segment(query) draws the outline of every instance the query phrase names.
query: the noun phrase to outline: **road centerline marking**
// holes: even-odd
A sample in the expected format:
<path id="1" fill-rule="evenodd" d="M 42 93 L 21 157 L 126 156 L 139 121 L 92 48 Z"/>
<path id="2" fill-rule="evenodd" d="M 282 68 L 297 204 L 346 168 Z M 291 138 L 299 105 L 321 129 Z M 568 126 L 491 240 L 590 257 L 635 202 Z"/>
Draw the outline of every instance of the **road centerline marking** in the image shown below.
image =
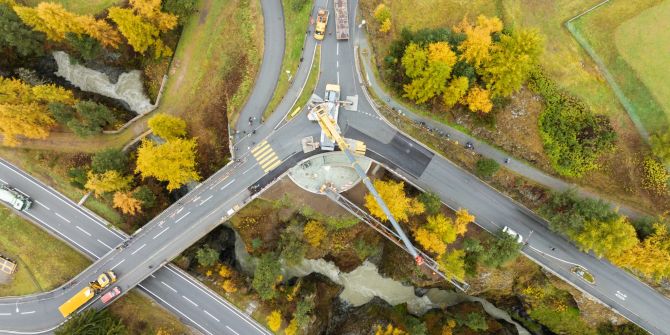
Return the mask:
<path id="1" fill-rule="evenodd" d="M 49 210 L 51 209 L 42 203 L 36 200 L 34 201 L 41 206 L 47 208 L 45 209 Z"/>
<path id="2" fill-rule="evenodd" d="M 34 314 L 36 311 L 32 310 L 34 311 L 29 311 L 19 313 L 22 315 Z"/>
<path id="3" fill-rule="evenodd" d="M 226 325 L 226 328 L 232 332 L 237 335 L 239 335 L 239 333 L 235 331 L 235 330 L 230 327 Z"/>
<path id="4" fill-rule="evenodd" d="M 58 213 L 56 212 L 55 212 L 55 215 L 67 222 L 70 223 L 72 222 Z"/>
<path id="5" fill-rule="evenodd" d="M 213 197 L 213 195 L 210 195 L 209 197 L 201 201 L 199 205 L 203 205 L 205 203 Z M 222 187 L 221 191 L 223 189 Z"/>
<path id="6" fill-rule="evenodd" d="M 138 252 L 144 247 L 147 245 L 145 244 L 144 244 L 141 246 L 136 250 L 131 253 L 131 255 L 133 255 Z"/>
<path id="7" fill-rule="evenodd" d="M 222 190 L 232 184 L 235 180 L 234 178 L 233 180 L 232 180 L 220 188 L 220 190 Z M 210 198 L 206 199 L 209 200 L 209 199 Z"/>
<path id="8" fill-rule="evenodd" d="M 163 281 L 160 282 L 171 290 L 175 292 L 177 292 L 177 290 L 176 290 L 169 285 L 167 284 Z"/>
<path id="9" fill-rule="evenodd" d="M 195 306 L 198 307 L 198 305 L 194 302 L 185 296 L 182 295 L 183 298 Z"/>
<path id="10" fill-rule="evenodd" d="M 107 247 L 107 248 L 112 249 L 112 247 L 111 247 L 102 241 L 98 239 L 97 240 L 97 241 Z"/>
<path id="11" fill-rule="evenodd" d="M 206 310 L 204 310 L 204 314 L 205 313 L 211 317 L 218 322 L 220 322 L 220 320 L 211 314 Z"/>
<path id="12" fill-rule="evenodd" d="M 171 227 L 167 227 L 164 229 L 152 238 L 152 239 L 156 239 L 157 238 Z"/>
<path id="13" fill-rule="evenodd" d="M 85 233 L 86 235 L 91 236 L 92 236 L 91 234 L 79 226 L 77 224 L 76 228 Z"/>
<path id="14" fill-rule="evenodd" d="M 190 214 L 191 213 L 190 211 L 188 212 L 181 217 L 174 222 L 177 223 Z"/>
<path id="15" fill-rule="evenodd" d="M 124 259 L 122 260 L 111 268 L 110 270 L 112 270 L 119 266 L 121 264 L 126 260 Z"/>

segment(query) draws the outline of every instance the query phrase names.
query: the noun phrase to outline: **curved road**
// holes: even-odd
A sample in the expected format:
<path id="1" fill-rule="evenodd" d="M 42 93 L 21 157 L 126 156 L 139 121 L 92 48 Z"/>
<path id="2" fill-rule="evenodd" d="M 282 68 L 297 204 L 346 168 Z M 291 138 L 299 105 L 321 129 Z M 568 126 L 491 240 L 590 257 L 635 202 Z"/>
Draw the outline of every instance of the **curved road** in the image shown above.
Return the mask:
<path id="1" fill-rule="evenodd" d="M 339 82 L 342 86 L 342 97 L 359 95 L 357 111 L 341 111 L 340 125 L 346 137 L 364 140 L 369 148 L 367 155 L 385 165 L 392 171 L 419 187 L 437 192 L 445 203 L 453 208 L 464 207 L 477 216 L 477 224 L 491 231 L 507 225 L 524 235 L 530 244 L 523 251 L 543 266 L 563 277 L 573 285 L 593 295 L 654 334 L 670 334 L 670 324 L 666 321 L 670 311 L 670 301 L 623 271 L 591 256 L 580 252 L 567 241 L 555 235 L 546 228 L 546 223 L 509 198 L 492 189 L 478 179 L 394 128 L 379 116 L 366 97 L 363 83 L 357 74 L 354 53 L 354 41 L 358 33 L 354 24 L 354 10 L 351 9 L 352 41 L 337 41 L 329 34 L 322 46 L 322 68 L 326 69 L 321 75 L 317 92 L 322 92 L 326 83 Z M 258 190 L 263 188 L 304 157 L 300 148 L 300 137 L 319 134 L 318 125 L 307 122 L 304 114 L 274 131 L 268 127 L 258 132 L 260 138 L 249 145 L 251 150 L 241 149 L 240 161 L 224 168 L 150 222 L 134 236 L 128 249 L 110 251 L 91 267 L 74 278 L 80 284 L 25 299 L 21 311 L 32 311 L 32 314 L 16 314 L 1 323 L 4 329 L 31 331 L 51 327 L 62 319 L 54 307 L 95 277 L 101 269 L 112 267 L 119 273 L 119 285 L 126 291 L 148 277 L 163 264 L 231 215 L 238 206 L 242 206 L 258 194 Z M 277 155 L 280 164 L 273 169 L 258 163 L 253 154 L 266 145 Z M 589 285 L 569 273 L 570 263 L 577 263 L 587 268 L 597 278 L 597 285 Z M 12 313 L 16 299 L 1 299 L 0 313 Z M 350 9 L 356 8 L 356 1 L 351 1 Z M 42 315 L 42 320 L 36 321 L 35 315 Z M 261 141 L 261 134 L 269 134 Z M 334 25 L 329 25 L 330 34 Z"/>

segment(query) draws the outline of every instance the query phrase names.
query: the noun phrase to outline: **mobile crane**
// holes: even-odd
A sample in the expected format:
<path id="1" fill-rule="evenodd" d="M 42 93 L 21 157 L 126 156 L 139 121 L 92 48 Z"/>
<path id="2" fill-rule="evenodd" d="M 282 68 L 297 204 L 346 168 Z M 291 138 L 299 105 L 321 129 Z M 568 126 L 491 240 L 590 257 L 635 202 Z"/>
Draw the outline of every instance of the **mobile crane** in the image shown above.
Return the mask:
<path id="1" fill-rule="evenodd" d="M 403 231 L 364 171 L 357 162 L 353 153 L 360 155 L 364 155 L 366 151 L 366 147 L 365 143 L 361 141 L 344 138 L 337 123 L 328 111 L 328 104 L 325 102 L 317 105 L 310 110 L 311 118 L 316 119 L 325 135 L 337 144 L 340 149 L 344 153 L 363 182 L 383 211 L 410 254 L 414 259 L 417 265 L 421 266 L 424 262 L 423 258 L 417 251 Z"/>

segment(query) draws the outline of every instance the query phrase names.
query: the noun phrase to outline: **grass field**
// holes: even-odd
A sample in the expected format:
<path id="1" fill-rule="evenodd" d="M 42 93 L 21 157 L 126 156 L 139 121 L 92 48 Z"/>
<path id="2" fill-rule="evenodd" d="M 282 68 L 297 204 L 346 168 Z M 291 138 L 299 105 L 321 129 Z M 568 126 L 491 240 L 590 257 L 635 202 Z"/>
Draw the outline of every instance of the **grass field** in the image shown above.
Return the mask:
<path id="1" fill-rule="evenodd" d="M 166 332 L 162 334 L 189 334 L 186 326 L 180 322 L 177 317 L 163 308 L 154 301 L 135 291 L 132 291 L 122 297 L 110 306 L 110 311 L 115 315 L 121 318 L 126 326 L 129 334 L 145 334 L 150 335 L 157 334 L 159 328 Z"/>
<path id="2" fill-rule="evenodd" d="M 91 262 L 66 244 L 29 222 L 16 215 L 4 206 L 0 206 L 0 253 L 8 257 L 18 261 L 18 269 L 12 282 L 7 285 L 0 285 L 0 296 L 13 296 L 30 294 L 42 291 L 48 291 L 64 283 L 89 266 Z"/>
<path id="3" fill-rule="evenodd" d="M 293 112 L 296 108 L 301 108 L 305 106 L 308 102 L 316 87 L 318 80 L 320 71 L 321 47 L 322 46 L 318 45 L 315 51 L 314 58 L 311 69 L 303 90 L 293 106 L 291 107 L 288 118 L 291 119 Z"/>
<path id="4" fill-rule="evenodd" d="M 586 40 L 607 68 L 631 105 L 634 116 L 638 118 L 642 126 L 650 133 L 665 129 L 668 125 L 668 120 L 659 99 L 659 94 L 652 91 L 664 85 L 666 81 L 655 83 L 651 87 L 645 83 L 654 79 L 645 77 L 644 68 L 651 65 L 646 63 L 645 59 L 633 58 L 638 55 L 635 50 L 639 49 L 650 58 L 656 57 L 668 59 L 661 48 L 654 51 L 654 46 L 661 47 L 664 37 L 663 20 L 653 23 L 653 12 L 660 10 L 658 14 L 662 14 L 662 9 L 651 9 L 659 4 L 662 0 L 641 0 L 639 1 L 612 1 L 604 5 L 573 22 L 576 29 Z M 634 24 L 648 25 L 645 31 L 646 39 L 642 40 L 625 34 L 634 33 L 634 29 L 643 29 L 643 26 L 633 27 Z M 650 14 L 637 20 L 633 19 L 646 10 L 651 10 Z M 665 66 L 648 70 L 663 73 Z M 622 23 L 627 31 L 617 32 Z M 620 52 L 625 48 L 624 52 L 628 53 L 628 59 Z M 630 20 L 635 20 L 626 24 Z"/>
<path id="5" fill-rule="evenodd" d="M 61 4 L 70 11 L 80 14 L 96 14 L 111 6 L 116 5 L 122 5 L 127 1 L 121 0 L 51 0 L 48 2 L 53 2 Z M 43 0 L 26 0 L 26 4 L 30 6 L 35 6 L 41 2 L 47 2 Z"/>
<path id="6" fill-rule="evenodd" d="M 304 33 L 309 22 L 309 18 L 312 7 L 307 1 L 297 10 L 293 7 L 292 3 L 299 1 L 282 0 L 285 20 L 285 26 L 286 42 L 280 77 L 273 96 L 264 112 L 263 116 L 267 118 L 279 104 L 289 88 L 291 83 L 288 79 L 288 75 L 286 71 L 290 71 L 292 77 L 297 70 L 300 63 L 300 58 L 306 37 L 312 37 Z"/>
<path id="7" fill-rule="evenodd" d="M 670 20 L 670 1 L 665 1 L 658 5 L 645 10 L 635 17 L 621 24 L 615 31 L 615 43 L 618 51 L 626 61 L 635 71 L 644 84 L 649 88 L 652 94 L 664 110 L 666 117 L 670 116 L 670 66 Z"/>

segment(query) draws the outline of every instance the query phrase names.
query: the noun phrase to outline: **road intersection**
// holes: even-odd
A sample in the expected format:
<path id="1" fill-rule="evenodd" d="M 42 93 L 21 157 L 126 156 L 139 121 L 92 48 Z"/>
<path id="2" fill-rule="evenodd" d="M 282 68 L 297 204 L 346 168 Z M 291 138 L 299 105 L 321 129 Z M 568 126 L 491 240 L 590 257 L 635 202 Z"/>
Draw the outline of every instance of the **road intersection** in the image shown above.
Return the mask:
<path id="1" fill-rule="evenodd" d="M 85 226 L 79 219 L 90 214 L 83 212 L 76 214 L 72 204 L 52 203 L 39 196 L 37 206 L 28 212 L 32 219 L 42 223 L 55 234 L 68 227 L 68 235 L 58 235 L 79 247 L 97 262 L 66 284 L 51 292 L 24 297 L 0 299 L 0 333 L 32 333 L 51 330 L 63 321 L 56 307 L 103 270 L 113 268 L 119 275 L 118 284 L 124 292 L 137 285 L 173 311 L 190 310 L 189 314 L 176 312 L 192 325 L 209 334 L 250 334 L 267 332 L 243 313 L 210 296 L 210 292 L 172 266 L 162 267 L 171 259 L 229 217 L 287 170 L 306 157 L 302 152 L 299 141 L 304 136 L 318 136 L 319 127 L 307 121 L 304 112 L 279 128 L 274 129 L 293 103 L 282 103 L 273 115 L 257 128 L 256 134 L 237 140 L 236 160 L 215 174 L 147 224 L 131 238 L 129 246 L 120 250 L 114 248 L 126 237 L 105 227 L 93 232 L 91 227 L 104 225 L 99 221 Z M 453 208 L 468 208 L 477 218 L 477 224 L 492 232 L 506 225 L 526 236 L 532 235 L 523 251 L 531 258 L 573 285 L 605 303 L 653 334 L 670 334 L 667 318 L 670 313 L 670 301 L 632 276 L 606 262 L 579 251 L 571 243 L 549 231 L 544 221 L 525 208 L 385 122 L 367 96 L 357 68 L 355 48 L 357 32 L 350 41 L 337 41 L 332 37 L 333 25 L 329 25 L 327 37 L 322 44 L 322 71 L 316 91 L 322 93 L 327 83 L 339 83 L 342 87 L 342 96 L 358 96 L 358 111 L 342 111 L 339 123 L 345 136 L 366 142 L 369 156 L 397 175 L 420 188 L 438 193 L 445 204 Z M 279 164 L 267 171 L 252 153 L 269 142 Z M 597 277 L 597 285 L 588 284 L 570 273 L 570 263 L 580 264 Z M 350 22 L 355 23 L 355 10 L 350 10 Z M 197 290 L 203 294 L 203 301 L 193 295 Z M 182 283 L 175 287 L 169 284 L 181 278 Z M 306 54 L 315 43 L 308 42 L 305 49 Z M 350 8 L 357 8 L 357 1 L 350 1 Z M 92 307 L 101 307 L 101 303 L 95 300 Z M 0 169 L 2 179 L 6 176 L 5 169 Z M 210 305 L 210 301 L 218 302 L 219 306 Z M 269 0 L 262 2 L 264 9 Z M 266 21 L 267 27 L 274 21 Z"/>

